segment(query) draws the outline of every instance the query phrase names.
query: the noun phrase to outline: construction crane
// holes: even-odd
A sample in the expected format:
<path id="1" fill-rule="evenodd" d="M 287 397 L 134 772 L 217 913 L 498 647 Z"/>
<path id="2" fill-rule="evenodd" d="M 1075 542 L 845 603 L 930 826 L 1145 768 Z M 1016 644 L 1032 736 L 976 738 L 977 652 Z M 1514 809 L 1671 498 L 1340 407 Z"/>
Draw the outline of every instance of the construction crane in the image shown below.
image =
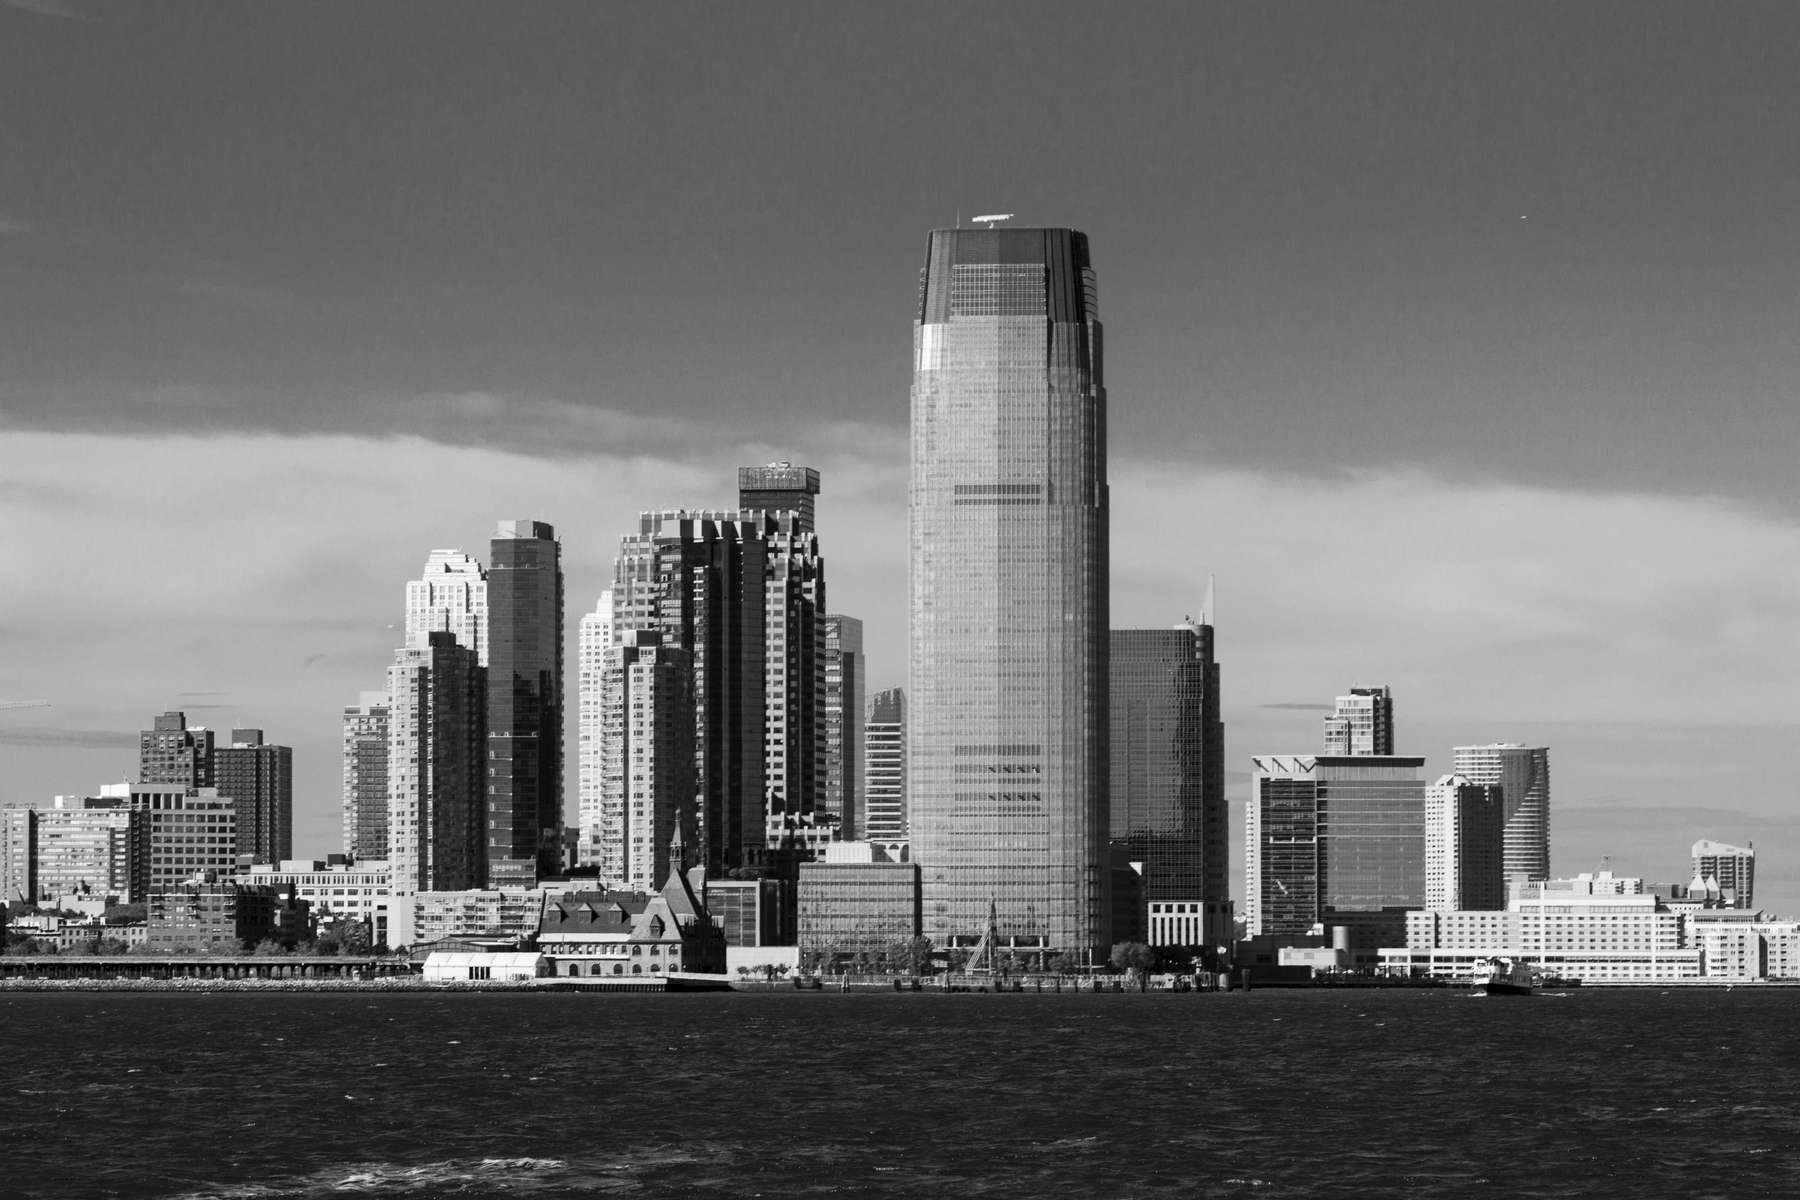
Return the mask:
<path id="1" fill-rule="evenodd" d="M 41 699 L 37 700 L 0 700 L 0 710 L 28 708 L 51 707 L 50 702 Z"/>

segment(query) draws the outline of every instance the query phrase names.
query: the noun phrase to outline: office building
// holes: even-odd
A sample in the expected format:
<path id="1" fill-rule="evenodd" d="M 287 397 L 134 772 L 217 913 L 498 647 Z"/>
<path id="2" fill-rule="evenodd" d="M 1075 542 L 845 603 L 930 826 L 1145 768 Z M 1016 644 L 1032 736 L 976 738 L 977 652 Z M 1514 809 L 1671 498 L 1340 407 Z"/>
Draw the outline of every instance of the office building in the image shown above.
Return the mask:
<path id="1" fill-rule="evenodd" d="M 140 783 L 103 786 L 100 798 L 125 798 L 129 809 L 128 866 L 131 899 L 137 902 L 199 876 L 228 874 L 236 867 L 236 803 L 213 788 L 193 788 L 178 784 L 150 784 Z"/>
<path id="2" fill-rule="evenodd" d="M 388 693 L 381 691 L 364 691 L 357 704 L 344 707 L 342 715 L 342 837 L 345 854 L 354 859 L 386 859 L 388 852 L 388 772 L 390 703 Z"/>
<path id="3" fill-rule="evenodd" d="M 577 833 L 574 864 L 585 869 L 598 866 L 601 854 L 600 834 L 605 766 L 605 685 L 608 653 L 614 645 L 613 592 L 609 589 L 601 592 L 594 610 L 583 615 L 579 623 L 577 661 Z"/>
<path id="4" fill-rule="evenodd" d="M 452 634 L 458 644 L 476 651 L 480 665 L 487 666 L 489 653 L 487 574 L 478 561 L 457 548 L 431 550 L 420 578 L 406 583 L 405 643 L 420 635 L 440 630 Z"/>
<path id="5" fill-rule="evenodd" d="M 146 943 L 152 953 L 218 952 L 237 955 L 254 949 L 263 941 L 274 941 L 290 948 L 310 938 L 312 929 L 310 904 L 273 887 L 235 884 L 209 877 L 188 880 L 150 894 L 146 903 Z"/>
<path id="6" fill-rule="evenodd" d="M 941 946 L 984 935 L 992 909 L 1002 938 L 1036 938 L 1043 947 L 1093 961 L 1110 943 L 1107 783 L 1108 513 L 1101 327 L 1086 235 L 1071 229 L 941 229 L 930 234 L 915 326 L 911 421 L 908 811 L 913 858 L 922 868 L 925 935 Z"/>
<path id="7" fill-rule="evenodd" d="M 686 864 L 671 861 L 672 848 L 694 845 L 694 681 L 691 655 L 677 645 L 666 644 L 659 630 L 630 630 L 607 653 L 602 732 L 606 769 L 598 818 L 596 868 L 606 885 L 649 892 Z"/>
<path id="8" fill-rule="evenodd" d="M 824 618 L 824 779 L 820 808 L 836 818 L 841 840 L 856 840 L 864 820 L 861 809 L 864 702 L 863 624 L 859 619 L 834 613 Z"/>
<path id="9" fill-rule="evenodd" d="M 396 897 L 425 891 L 476 888 L 483 880 L 482 770 L 484 763 L 484 674 L 473 649 L 460 646 L 450 632 L 436 631 L 417 635 L 410 644 L 397 650 L 389 674 L 388 842 L 392 889 Z M 410 928 L 395 928 L 396 945 L 411 943 Z"/>
<path id="10" fill-rule="evenodd" d="M 230 745 L 214 749 L 214 784 L 219 793 L 236 801 L 237 854 L 257 862 L 275 862 L 292 857 L 293 823 L 293 764 L 291 747 L 266 744 L 261 729 L 232 729 Z"/>
<path id="11" fill-rule="evenodd" d="M 1506 908 L 1508 896 L 1504 866 L 1504 794 L 1501 786 L 1476 784 L 1450 773 L 1436 780 L 1426 792 L 1426 908 L 1436 911 L 1500 910 Z"/>
<path id="12" fill-rule="evenodd" d="M 1330 756 L 1392 755 L 1394 751 L 1392 696 L 1388 686 L 1364 688 L 1351 688 L 1349 694 L 1337 697 L 1335 711 L 1324 719 L 1324 755 Z"/>
<path id="13" fill-rule="evenodd" d="M 349 861 L 335 854 L 326 860 L 292 860 L 254 865 L 234 874 L 231 881 L 240 885 L 271 888 L 284 895 L 291 893 L 311 905 L 311 913 L 316 920 L 344 920 L 367 923 L 371 946 L 386 943 L 392 878 L 388 861 Z"/>
<path id="14" fill-rule="evenodd" d="M 902 841 L 908 838 L 906 810 L 906 725 L 904 689 L 896 687 L 877 693 L 869 703 L 864 729 L 864 775 L 862 832 L 867 840 L 882 842 Z"/>
<path id="15" fill-rule="evenodd" d="M 1530 747 L 1516 743 L 1497 743 L 1459 747 L 1453 749 L 1453 772 L 1476 784 L 1499 785 L 1502 789 L 1505 808 L 1504 867 L 1508 880 L 1546 880 L 1550 874 L 1550 777 L 1547 747 Z"/>
<path id="16" fill-rule="evenodd" d="M 875 844 L 850 842 L 834 845 L 818 860 L 799 864 L 796 937 L 800 948 L 836 955 L 884 952 L 921 935 L 920 868 L 914 863 L 894 861 Z"/>
<path id="17" fill-rule="evenodd" d="M 1754 909 L 1754 884 L 1755 854 L 1753 846 L 1741 847 L 1704 839 L 1693 844 L 1692 851 L 1692 877 L 1730 907 L 1745 909 Z"/>
<path id="18" fill-rule="evenodd" d="M 791 946 L 795 943 L 793 883 L 786 879 L 766 878 L 725 879 L 708 877 L 703 880 L 703 897 L 705 905 L 723 932 L 728 946 L 743 948 L 763 946 Z"/>
<path id="19" fill-rule="evenodd" d="M 1419 778 L 1424 758 L 1381 755 L 1327 756 L 1281 755 L 1254 757 L 1251 796 L 1246 810 L 1245 911 L 1247 931 L 1250 937 L 1305 935 L 1320 925 L 1348 928 L 1351 947 L 1362 951 L 1401 943 L 1406 912 L 1425 905 L 1426 784 Z"/>
<path id="20" fill-rule="evenodd" d="M 491 544 L 488 583 L 489 645 L 487 687 L 487 872 L 493 886 L 530 886 L 540 879 L 562 875 L 564 588 L 559 546 L 551 525 L 535 521 L 502 521 Z"/>
<path id="21" fill-rule="evenodd" d="M 173 784 L 188 787 L 211 787 L 215 734 L 204 727 L 188 727 L 184 712 L 172 711 L 155 717 L 153 729 L 140 732 L 138 782 L 150 784 Z"/>
<path id="22" fill-rule="evenodd" d="M 820 492 L 820 477 L 816 468 L 802 467 L 783 461 L 760 466 L 740 466 L 738 473 L 738 507 L 741 512 L 792 513 L 797 518 L 796 527 L 801 532 L 815 532 L 815 499 Z"/>
<path id="23" fill-rule="evenodd" d="M 1211 926 L 1179 944 L 1220 944 L 1232 938 L 1219 669 L 1213 654 L 1213 626 L 1191 621 L 1168 629 L 1113 630 L 1110 635 L 1110 840 L 1114 857 L 1135 864 L 1144 911 L 1134 921 L 1154 943 L 1192 931 L 1193 921 L 1175 921 L 1173 917 L 1212 916 Z"/>

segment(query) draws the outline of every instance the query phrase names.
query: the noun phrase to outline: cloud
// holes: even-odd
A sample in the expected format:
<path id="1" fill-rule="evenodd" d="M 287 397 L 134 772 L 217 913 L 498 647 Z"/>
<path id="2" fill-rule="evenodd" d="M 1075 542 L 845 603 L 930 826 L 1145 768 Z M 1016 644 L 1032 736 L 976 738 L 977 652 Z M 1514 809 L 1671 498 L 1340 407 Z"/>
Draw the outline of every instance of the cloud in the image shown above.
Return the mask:
<path id="1" fill-rule="evenodd" d="M 27 221 L 0 216 L 0 237 L 22 237 L 30 234 L 33 230 L 33 225 Z"/>
<path id="2" fill-rule="evenodd" d="M 1335 711 L 1334 705 L 1318 703 L 1296 702 L 1280 702 L 1276 703 L 1266 703 L 1256 706 L 1263 709 L 1301 711 L 1331 712 Z"/>
<path id="3" fill-rule="evenodd" d="M 64 0 L 3 0 L 9 6 L 38 15 L 91 24 L 96 18 L 80 11 Z"/>
<path id="4" fill-rule="evenodd" d="M 72 729 L 26 726 L 0 726 L 0 744 L 19 747 L 59 747 L 89 749 L 137 749 L 140 741 L 136 732 L 116 730 Z"/>

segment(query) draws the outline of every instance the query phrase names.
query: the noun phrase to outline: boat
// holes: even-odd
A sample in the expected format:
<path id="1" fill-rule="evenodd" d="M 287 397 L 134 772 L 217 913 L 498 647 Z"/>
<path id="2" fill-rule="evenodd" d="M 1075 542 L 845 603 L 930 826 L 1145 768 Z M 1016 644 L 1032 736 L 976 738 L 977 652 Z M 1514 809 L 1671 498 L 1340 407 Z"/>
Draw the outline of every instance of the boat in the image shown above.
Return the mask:
<path id="1" fill-rule="evenodd" d="M 1472 984 L 1475 990 L 1490 995 L 1532 995 L 1541 987 L 1541 976 L 1534 966 L 1524 961 L 1497 957 L 1478 964 Z"/>

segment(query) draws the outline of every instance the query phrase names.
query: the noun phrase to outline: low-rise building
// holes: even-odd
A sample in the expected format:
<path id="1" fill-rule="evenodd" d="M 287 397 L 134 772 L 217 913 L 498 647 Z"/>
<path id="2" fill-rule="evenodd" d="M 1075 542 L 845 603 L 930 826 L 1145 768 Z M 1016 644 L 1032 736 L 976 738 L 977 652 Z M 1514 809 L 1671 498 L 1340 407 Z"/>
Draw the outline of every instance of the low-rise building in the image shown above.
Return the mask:
<path id="1" fill-rule="evenodd" d="M 658 894 L 603 892 L 569 893 L 546 902 L 537 935 L 538 947 L 550 964 L 547 973 L 575 978 L 626 978 L 675 972 L 717 974 L 726 970 L 726 945 L 723 931 L 712 921 L 687 877 L 676 871 Z"/>
<path id="2" fill-rule="evenodd" d="M 243 885 L 201 877 L 163 891 L 153 892 L 148 899 L 146 943 L 150 950 L 171 953 L 216 950 L 233 953 L 250 949 L 269 939 L 291 946 L 311 937 L 310 906 L 290 893 L 271 887 Z"/>
<path id="3" fill-rule="evenodd" d="M 547 974 L 546 960 L 542 954 L 521 952 L 490 953 L 434 952 L 426 958 L 421 972 L 427 982 L 526 982 Z"/>
<path id="4" fill-rule="evenodd" d="M 311 903 L 315 918 L 368 922 L 371 945 L 387 942 L 391 879 L 389 865 L 385 860 L 353 861 L 342 855 L 332 855 L 326 860 L 285 860 L 277 864 L 259 863 L 237 873 L 232 881 L 247 886 L 271 886 L 281 890 L 292 889 L 298 897 Z"/>
<path id="5" fill-rule="evenodd" d="M 872 842 L 837 843 L 827 849 L 824 861 L 800 863 L 797 902 L 797 940 L 801 949 L 831 953 L 878 952 L 921 935 L 920 870 L 916 863 L 893 861 Z"/>

